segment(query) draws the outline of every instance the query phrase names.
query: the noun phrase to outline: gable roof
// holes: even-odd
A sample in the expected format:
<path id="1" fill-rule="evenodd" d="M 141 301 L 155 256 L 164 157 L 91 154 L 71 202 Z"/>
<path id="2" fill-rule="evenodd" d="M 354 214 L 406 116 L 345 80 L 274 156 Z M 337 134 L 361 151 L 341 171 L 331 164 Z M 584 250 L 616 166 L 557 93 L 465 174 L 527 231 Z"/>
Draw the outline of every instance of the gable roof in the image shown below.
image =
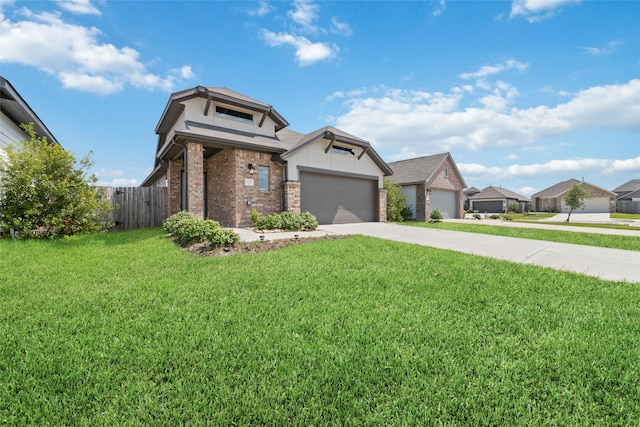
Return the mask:
<path id="1" fill-rule="evenodd" d="M 618 187 L 611 191 L 618 193 L 628 192 L 632 192 L 640 189 L 640 179 L 633 179 Z"/>
<path id="2" fill-rule="evenodd" d="M 27 124 L 33 121 L 36 134 L 41 137 L 46 137 L 49 142 L 60 145 L 60 144 L 42 121 L 7 79 L 0 75 L 0 109 L 13 123 L 19 126 L 22 123 Z"/>
<path id="3" fill-rule="evenodd" d="M 327 126 L 308 134 L 303 134 L 287 129 L 289 123 L 271 106 L 226 88 L 197 86 L 193 88 L 174 93 L 170 97 L 156 128 L 156 132 L 159 136 L 157 144 L 154 169 L 140 185 L 144 186 L 157 179 L 166 169 L 165 158 L 172 158 L 179 154 L 183 147 L 182 143 L 188 140 L 200 142 L 211 152 L 224 147 L 235 147 L 272 153 L 285 160 L 303 147 L 319 139 L 326 138 L 335 142 L 340 142 L 363 148 L 362 154 L 367 154 L 387 177 L 394 172 L 371 146 L 369 142 L 331 126 Z M 213 100 L 263 113 L 271 118 L 276 123 L 275 136 L 267 136 L 188 120 L 184 121 L 184 128 L 168 133 L 184 109 L 183 101 L 197 97 L 207 98 L 207 110 Z"/>
<path id="4" fill-rule="evenodd" d="M 208 100 L 207 109 L 211 101 L 216 101 L 235 106 L 259 112 L 268 115 L 276 124 L 276 131 L 287 127 L 289 124 L 272 106 L 239 93 L 224 87 L 214 87 L 196 86 L 196 87 L 173 93 L 170 97 L 158 123 L 155 130 L 157 134 L 162 134 L 167 132 L 184 109 L 183 101 L 197 97 L 205 98 Z"/>
<path id="5" fill-rule="evenodd" d="M 514 199 L 520 201 L 530 201 L 530 199 L 526 197 L 505 188 L 498 187 L 492 186 L 488 186 L 480 192 L 470 197 L 469 200 L 497 199 L 501 199 L 505 198 L 510 199 Z"/>
<path id="6" fill-rule="evenodd" d="M 455 163 L 450 153 L 448 152 L 439 154 L 398 161 L 388 164 L 393 169 L 394 173 L 391 177 L 391 181 L 397 184 L 410 185 L 424 183 L 429 183 L 441 166 L 450 158 L 456 172 L 464 188 L 466 184 Z"/>
<path id="7" fill-rule="evenodd" d="M 583 184 L 587 186 L 601 190 L 611 194 L 612 196 L 616 196 L 616 194 L 610 191 L 589 183 L 585 181 L 580 181 L 574 178 L 558 183 L 539 192 L 532 195 L 532 198 L 557 198 L 563 195 L 573 186 L 579 184 Z"/>
<path id="8" fill-rule="evenodd" d="M 309 144 L 324 138 L 340 143 L 341 142 L 363 148 L 364 153 L 368 154 L 376 164 L 383 172 L 385 176 L 390 175 L 394 172 L 389 166 L 378 154 L 371 146 L 369 142 L 338 129 L 331 126 L 327 126 L 310 133 L 302 136 L 293 147 L 291 147 L 285 152 L 280 157 L 285 160 L 298 151 Z"/>

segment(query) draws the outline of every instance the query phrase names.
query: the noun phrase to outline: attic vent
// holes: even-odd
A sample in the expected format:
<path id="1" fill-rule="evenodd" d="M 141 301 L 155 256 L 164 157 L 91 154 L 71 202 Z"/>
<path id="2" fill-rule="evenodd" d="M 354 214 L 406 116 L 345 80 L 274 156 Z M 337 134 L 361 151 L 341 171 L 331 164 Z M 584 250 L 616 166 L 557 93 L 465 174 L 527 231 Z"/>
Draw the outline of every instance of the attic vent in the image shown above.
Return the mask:
<path id="1" fill-rule="evenodd" d="M 224 107 L 216 106 L 216 116 L 242 121 L 248 123 L 253 123 L 253 115 L 246 113 L 230 109 Z"/>

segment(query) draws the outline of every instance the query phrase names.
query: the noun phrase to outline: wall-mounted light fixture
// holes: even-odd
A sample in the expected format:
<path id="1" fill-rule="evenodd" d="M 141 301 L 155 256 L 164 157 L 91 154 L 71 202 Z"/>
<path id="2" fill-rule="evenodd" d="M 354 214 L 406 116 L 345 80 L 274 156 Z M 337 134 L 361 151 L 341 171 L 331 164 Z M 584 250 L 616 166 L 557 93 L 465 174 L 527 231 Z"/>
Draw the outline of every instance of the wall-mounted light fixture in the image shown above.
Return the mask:
<path id="1" fill-rule="evenodd" d="M 248 164 L 249 173 L 252 175 L 254 174 L 255 168 L 253 164 L 251 163 Z"/>

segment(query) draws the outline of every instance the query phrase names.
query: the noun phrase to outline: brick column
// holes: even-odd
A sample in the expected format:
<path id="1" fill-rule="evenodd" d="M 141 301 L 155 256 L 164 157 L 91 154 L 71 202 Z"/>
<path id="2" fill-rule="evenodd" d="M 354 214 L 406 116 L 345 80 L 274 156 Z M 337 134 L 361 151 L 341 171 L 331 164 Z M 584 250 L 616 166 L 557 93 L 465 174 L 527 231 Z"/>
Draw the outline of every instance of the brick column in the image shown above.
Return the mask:
<path id="1" fill-rule="evenodd" d="M 188 210 L 200 218 L 204 218 L 204 195 L 203 164 L 203 152 L 201 144 L 190 142 L 186 144 L 186 158 L 187 164 L 185 172 L 185 179 L 187 179 L 187 202 Z"/>
<path id="2" fill-rule="evenodd" d="M 299 214 L 301 213 L 301 205 L 300 186 L 300 182 L 296 181 L 288 181 L 284 183 L 284 210 L 294 213 Z"/>
<path id="3" fill-rule="evenodd" d="M 378 221 L 381 222 L 386 222 L 387 218 L 387 190 L 385 189 L 379 189 L 378 191 L 379 205 L 379 210 Z"/>
<path id="4" fill-rule="evenodd" d="M 168 164 L 167 176 L 168 182 L 168 216 L 178 213 L 181 209 L 181 173 L 183 165 L 183 160 L 170 160 Z"/>

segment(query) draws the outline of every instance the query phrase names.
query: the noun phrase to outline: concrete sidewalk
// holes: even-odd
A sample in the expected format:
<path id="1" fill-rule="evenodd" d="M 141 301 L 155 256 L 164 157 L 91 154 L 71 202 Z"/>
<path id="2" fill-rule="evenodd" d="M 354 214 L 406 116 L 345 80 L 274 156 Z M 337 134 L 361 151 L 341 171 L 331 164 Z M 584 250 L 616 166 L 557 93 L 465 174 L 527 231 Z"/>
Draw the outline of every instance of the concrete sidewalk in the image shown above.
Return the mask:
<path id="1" fill-rule="evenodd" d="M 447 219 L 443 222 L 463 223 L 461 224 L 508 227 L 523 228 L 535 228 L 551 230 L 585 233 L 613 235 L 630 236 L 640 238 L 640 223 L 630 223 L 631 228 L 627 230 L 623 229 L 589 227 L 551 224 L 538 221 L 525 222 L 505 221 L 497 219 L 484 219 L 480 220 L 470 219 Z"/>
<path id="2" fill-rule="evenodd" d="M 606 280 L 640 283 L 640 252 L 542 241 L 489 235 L 483 234 L 431 229 L 388 223 L 358 223 L 354 224 L 321 225 L 317 231 L 331 234 L 362 235 L 438 248 L 521 263 L 534 265 L 584 274 Z"/>

